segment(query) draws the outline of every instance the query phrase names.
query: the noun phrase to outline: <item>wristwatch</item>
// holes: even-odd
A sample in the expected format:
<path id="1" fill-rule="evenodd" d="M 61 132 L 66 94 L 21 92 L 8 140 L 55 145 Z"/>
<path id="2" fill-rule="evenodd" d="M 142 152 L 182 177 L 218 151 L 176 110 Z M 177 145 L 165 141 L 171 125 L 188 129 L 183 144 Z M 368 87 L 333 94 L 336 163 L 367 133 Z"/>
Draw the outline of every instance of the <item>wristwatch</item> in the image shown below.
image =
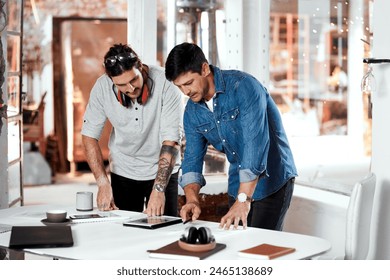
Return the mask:
<path id="1" fill-rule="evenodd" d="M 245 193 L 239 193 L 237 197 L 238 201 L 243 203 L 244 202 L 251 202 L 253 201 L 252 197 L 249 196 Z"/>
<path id="2" fill-rule="evenodd" d="M 163 186 L 159 184 L 155 184 L 153 187 L 153 189 L 157 191 L 158 192 L 165 192 L 165 187 L 163 187 Z"/>

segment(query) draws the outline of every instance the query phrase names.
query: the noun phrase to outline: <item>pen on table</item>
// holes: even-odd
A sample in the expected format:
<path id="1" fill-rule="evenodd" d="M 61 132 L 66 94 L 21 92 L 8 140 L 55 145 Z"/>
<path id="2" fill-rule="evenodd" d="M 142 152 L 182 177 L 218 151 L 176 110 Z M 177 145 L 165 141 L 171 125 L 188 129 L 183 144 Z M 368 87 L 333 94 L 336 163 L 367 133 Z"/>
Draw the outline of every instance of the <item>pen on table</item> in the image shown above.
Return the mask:
<path id="1" fill-rule="evenodd" d="M 183 224 L 187 224 L 187 223 L 192 221 L 192 218 L 189 219 L 183 222 Z"/>

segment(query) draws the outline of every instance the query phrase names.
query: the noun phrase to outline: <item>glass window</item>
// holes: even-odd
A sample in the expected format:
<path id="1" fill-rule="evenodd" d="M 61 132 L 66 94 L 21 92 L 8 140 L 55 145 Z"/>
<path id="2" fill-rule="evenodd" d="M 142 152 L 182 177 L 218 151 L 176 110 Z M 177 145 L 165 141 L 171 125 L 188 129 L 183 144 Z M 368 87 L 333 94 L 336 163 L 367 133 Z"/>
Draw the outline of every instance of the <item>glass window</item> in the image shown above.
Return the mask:
<path id="1" fill-rule="evenodd" d="M 311 182 L 321 179 L 339 180 L 340 177 L 333 172 L 338 167 L 333 167 L 332 172 L 324 169 L 330 166 L 342 165 L 338 172 L 344 172 L 343 168 L 356 159 L 362 160 L 360 172 L 365 173 L 369 167 L 370 133 L 371 121 L 367 117 L 368 102 L 360 90 L 360 81 L 365 71 L 362 58 L 368 56 L 370 39 L 370 16 L 373 1 L 367 0 L 342 1 L 336 0 L 271 0 L 270 5 L 269 33 L 270 73 L 270 83 L 266 86 L 280 109 L 285 127 L 296 159 L 300 179 Z M 224 16 L 227 1 L 216 1 L 207 1 L 210 7 L 216 7 L 214 15 L 211 10 L 204 7 L 184 7 L 183 4 L 196 5 L 197 1 L 177 1 L 175 6 L 165 6 L 167 15 L 170 9 L 175 9 L 174 35 L 170 42 L 169 35 L 166 43 L 168 52 L 174 44 L 184 41 L 192 41 L 199 44 L 208 56 L 211 63 L 222 65 L 225 59 L 229 60 L 230 54 L 226 54 L 223 37 L 229 34 Z M 360 175 L 355 172 L 346 181 L 350 182 Z M 214 158 L 218 153 L 208 150 L 209 158 Z M 237 22 L 242 24 L 237 10 Z M 164 65 L 164 57 L 160 63 Z M 215 165 L 215 161 L 208 164 Z"/>
<path id="2" fill-rule="evenodd" d="M 271 1 L 270 36 L 270 81 L 269 90 L 288 120 L 288 128 L 291 135 L 299 136 L 316 135 L 347 135 L 347 129 L 348 63 L 347 58 L 349 21 L 349 5 L 347 1 L 339 2 L 327 0 L 317 1 L 304 1 L 290 0 L 282 5 L 279 1 Z M 295 7 L 295 9 L 286 10 L 286 6 Z"/>
<path id="3" fill-rule="evenodd" d="M 158 32 L 157 49 L 157 57 L 161 65 L 164 65 L 167 53 L 163 53 L 167 48 L 170 52 L 169 45 L 173 46 L 183 42 L 192 42 L 198 44 L 203 50 L 206 56 L 211 64 L 217 64 L 219 58 L 217 48 L 217 34 L 220 36 L 223 31 L 218 29 L 224 28 L 223 13 L 223 1 L 218 0 L 202 1 L 178 1 L 174 2 L 158 0 L 158 9 L 157 28 Z M 226 159 L 224 154 L 218 151 L 211 145 L 209 145 L 204 161 L 203 173 L 207 175 L 214 175 L 225 174 L 227 169 Z M 173 25 L 166 24 L 168 15 L 175 18 Z M 174 30 L 173 36 L 169 37 L 167 26 Z M 186 143 L 184 138 L 182 146 L 184 151 Z M 166 41 L 166 38 L 172 40 L 172 42 Z M 185 102 L 189 99 L 185 96 L 184 100 Z"/>
<path id="4" fill-rule="evenodd" d="M 18 35 L 8 35 L 7 44 L 7 50 L 8 48 L 7 57 L 7 61 L 8 71 L 11 72 L 19 72 L 20 70 L 20 42 L 20 36 Z"/>
<path id="5" fill-rule="evenodd" d="M 350 184 L 369 170 L 369 161 L 367 157 L 367 147 L 370 147 L 370 121 L 367 117 L 367 102 L 360 90 L 360 81 L 365 69 L 361 59 L 367 56 L 367 46 L 370 39 L 369 17 L 372 1 L 364 0 L 345 1 L 329 0 L 308 1 L 304 0 L 271 0 L 270 27 L 270 80 L 269 91 L 281 110 L 286 130 L 289 134 L 301 180 L 314 185 L 332 185 L 341 187 L 346 184 Z M 360 147 L 365 145 L 366 149 Z"/>
<path id="6" fill-rule="evenodd" d="M 8 31 L 12 31 L 21 32 L 21 12 L 20 12 L 22 8 L 22 0 L 9 0 L 8 3 Z"/>
<path id="7" fill-rule="evenodd" d="M 20 81 L 19 76 L 12 76 L 8 78 L 7 84 L 8 88 L 8 109 L 7 107 L 8 112 L 8 116 L 13 116 L 19 114 L 20 108 Z"/>

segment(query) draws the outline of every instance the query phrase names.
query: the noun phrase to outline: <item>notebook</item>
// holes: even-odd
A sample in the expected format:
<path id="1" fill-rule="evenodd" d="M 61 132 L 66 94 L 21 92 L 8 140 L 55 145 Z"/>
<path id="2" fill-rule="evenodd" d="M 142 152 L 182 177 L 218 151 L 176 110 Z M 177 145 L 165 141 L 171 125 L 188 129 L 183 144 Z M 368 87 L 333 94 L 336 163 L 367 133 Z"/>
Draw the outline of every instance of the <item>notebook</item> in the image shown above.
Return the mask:
<path id="1" fill-rule="evenodd" d="M 178 240 L 167 245 L 155 250 L 148 250 L 150 258 L 172 259 L 177 260 L 184 259 L 204 259 L 226 248 L 226 244 L 217 243 L 214 249 L 210 250 L 211 251 L 197 252 L 187 251 L 183 249 L 178 245 Z"/>
<path id="2" fill-rule="evenodd" d="M 273 245 L 264 243 L 265 244 L 260 244 L 260 245 L 245 249 L 238 252 L 238 255 L 242 257 L 252 258 L 259 259 L 272 259 L 291 253 L 295 251 L 295 248 L 286 247 L 278 246 Z"/>
<path id="3" fill-rule="evenodd" d="M 71 228 L 70 226 L 51 226 L 12 226 L 9 248 L 38 248 L 61 247 L 68 247 L 73 246 L 73 238 Z"/>

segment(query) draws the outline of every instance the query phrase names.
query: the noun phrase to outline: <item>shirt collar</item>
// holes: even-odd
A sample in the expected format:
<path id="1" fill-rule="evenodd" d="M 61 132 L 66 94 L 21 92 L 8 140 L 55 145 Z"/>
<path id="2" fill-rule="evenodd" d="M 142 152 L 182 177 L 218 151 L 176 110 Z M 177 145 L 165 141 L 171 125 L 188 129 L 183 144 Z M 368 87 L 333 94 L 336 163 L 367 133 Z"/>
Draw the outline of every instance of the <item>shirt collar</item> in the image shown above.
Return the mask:
<path id="1" fill-rule="evenodd" d="M 211 65 L 210 64 L 210 68 L 214 75 L 215 93 L 224 93 L 225 91 L 225 82 L 224 82 L 221 69 L 215 66 Z"/>

